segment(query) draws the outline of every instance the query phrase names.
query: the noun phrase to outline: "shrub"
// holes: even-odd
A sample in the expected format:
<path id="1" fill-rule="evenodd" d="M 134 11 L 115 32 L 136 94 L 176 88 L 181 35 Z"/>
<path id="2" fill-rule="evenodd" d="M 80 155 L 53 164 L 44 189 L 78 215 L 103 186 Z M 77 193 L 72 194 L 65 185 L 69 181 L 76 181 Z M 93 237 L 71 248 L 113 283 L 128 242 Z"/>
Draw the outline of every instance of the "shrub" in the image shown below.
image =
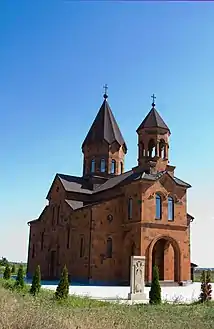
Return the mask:
<path id="1" fill-rule="evenodd" d="M 210 283 L 211 279 L 211 274 L 209 270 L 207 271 L 203 270 L 201 276 L 201 292 L 199 297 L 199 301 L 202 302 L 206 302 L 210 300 L 211 300 L 212 296 L 212 287 Z"/>
<path id="2" fill-rule="evenodd" d="M 11 269 L 11 273 L 13 274 L 17 271 L 16 270 L 15 264 L 13 264 Z"/>
<path id="3" fill-rule="evenodd" d="M 36 269 L 32 280 L 32 284 L 30 289 L 30 293 L 35 296 L 35 295 L 39 293 L 41 286 L 41 279 L 40 266 L 38 265 Z"/>
<path id="4" fill-rule="evenodd" d="M 56 290 L 55 295 L 56 299 L 66 299 L 68 297 L 69 293 L 69 287 L 68 272 L 66 266 L 64 266 L 61 276 L 61 278 Z"/>
<path id="5" fill-rule="evenodd" d="M 152 280 L 151 288 L 149 294 L 149 303 L 152 304 L 160 304 L 161 302 L 161 289 L 159 281 L 159 274 L 158 267 L 155 265 L 153 269 L 153 273 Z"/>
<path id="6" fill-rule="evenodd" d="M 15 286 L 17 288 L 21 288 L 21 290 L 24 286 L 24 274 L 23 267 L 24 266 L 20 265 L 18 271 L 16 279 Z"/>
<path id="7" fill-rule="evenodd" d="M 11 276 L 11 271 L 9 265 L 10 264 L 7 264 L 4 271 L 3 276 L 3 277 L 5 280 L 9 280 Z"/>

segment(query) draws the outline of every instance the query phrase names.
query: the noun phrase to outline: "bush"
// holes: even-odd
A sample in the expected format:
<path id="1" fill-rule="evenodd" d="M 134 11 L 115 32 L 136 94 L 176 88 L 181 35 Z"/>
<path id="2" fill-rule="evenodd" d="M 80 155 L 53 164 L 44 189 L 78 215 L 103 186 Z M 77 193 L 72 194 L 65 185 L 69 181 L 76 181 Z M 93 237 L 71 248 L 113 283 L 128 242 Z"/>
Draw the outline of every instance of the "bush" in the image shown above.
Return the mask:
<path id="1" fill-rule="evenodd" d="M 21 290 L 24 286 L 24 274 L 23 267 L 24 266 L 20 265 L 18 271 L 16 279 L 15 286 L 17 288 L 21 288 Z"/>
<path id="2" fill-rule="evenodd" d="M 9 280 L 11 276 L 11 271 L 9 265 L 10 264 L 7 264 L 4 271 L 3 276 L 3 277 L 5 280 Z"/>
<path id="3" fill-rule="evenodd" d="M 15 264 L 13 264 L 11 269 L 11 273 L 13 274 L 17 271 L 16 270 Z"/>
<path id="4" fill-rule="evenodd" d="M 38 265 L 36 269 L 32 280 L 32 284 L 30 289 L 30 293 L 35 296 L 37 294 L 38 294 L 41 288 L 41 277 L 40 266 Z"/>
<path id="5" fill-rule="evenodd" d="M 152 304 L 160 304 L 161 302 L 161 289 L 159 281 L 159 274 L 158 267 L 155 265 L 153 269 L 153 273 L 152 280 L 151 288 L 149 294 L 149 303 Z"/>
<path id="6" fill-rule="evenodd" d="M 211 279 L 211 274 L 209 270 L 207 271 L 203 270 L 201 276 L 201 292 L 199 297 L 199 301 L 202 302 L 206 302 L 212 299 L 212 287 L 210 283 Z"/>
<path id="7" fill-rule="evenodd" d="M 56 290 L 55 295 L 56 299 L 66 299 L 68 297 L 69 293 L 69 287 L 68 272 L 66 266 L 64 266 L 62 274 L 61 273 L 61 278 Z"/>

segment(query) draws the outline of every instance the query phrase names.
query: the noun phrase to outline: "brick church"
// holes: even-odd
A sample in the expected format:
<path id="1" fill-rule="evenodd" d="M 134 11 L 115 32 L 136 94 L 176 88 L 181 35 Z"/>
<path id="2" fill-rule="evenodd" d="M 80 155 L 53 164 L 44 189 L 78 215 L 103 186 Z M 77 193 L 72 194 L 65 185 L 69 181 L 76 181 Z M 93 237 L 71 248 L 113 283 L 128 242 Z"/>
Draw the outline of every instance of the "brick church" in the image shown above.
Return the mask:
<path id="1" fill-rule="evenodd" d="M 129 284 L 130 276 L 130 259 L 132 255 L 142 255 L 146 257 L 145 270 L 145 279 L 147 283 L 151 282 L 153 264 L 158 265 L 160 281 L 184 282 L 190 280 L 190 227 L 193 217 L 187 213 L 187 190 L 191 186 L 174 175 L 175 167 L 169 164 L 169 142 L 170 130 L 155 108 L 154 97 L 151 110 L 136 130 L 138 138 L 138 165 L 127 171 L 124 170 L 124 162 L 127 151 L 127 146 L 107 100 L 108 96 L 105 91 L 103 103 L 82 145 L 83 159 L 83 172 L 81 177 L 57 173 L 47 195 L 48 202 L 38 218 L 29 222 L 30 229 L 27 273 L 30 278 L 38 264 L 41 268 L 42 279 L 58 279 L 65 264 L 66 264 L 71 281 L 79 283 L 110 284 Z"/>

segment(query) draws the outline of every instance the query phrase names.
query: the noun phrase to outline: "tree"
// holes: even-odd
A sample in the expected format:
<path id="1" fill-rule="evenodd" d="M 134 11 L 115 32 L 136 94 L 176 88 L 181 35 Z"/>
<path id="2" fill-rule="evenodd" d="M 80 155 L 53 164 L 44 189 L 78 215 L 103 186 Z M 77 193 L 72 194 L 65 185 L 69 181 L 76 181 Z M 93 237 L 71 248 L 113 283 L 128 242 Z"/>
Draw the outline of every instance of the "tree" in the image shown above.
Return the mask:
<path id="1" fill-rule="evenodd" d="M 56 299 L 66 299 L 68 297 L 69 293 L 69 287 L 68 272 L 66 266 L 64 266 L 61 276 L 61 278 L 56 290 L 55 295 Z"/>
<path id="2" fill-rule="evenodd" d="M 5 266 L 10 263 L 8 261 L 5 257 L 1 257 L 3 258 L 0 260 L 0 264 L 1 266 Z"/>
<path id="3" fill-rule="evenodd" d="M 32 284 L 30 289 L 30 293 L 35 296 L 35 295 L 39 293 L 41 286 L 41 277 L 40 266 L 38 265 L 36 269 L 32 280 Z"/>
<path id="4" fill-rule="evenodd" d="M 212 287 L 210 283 L 211 279 L 211 275 L 210 270 L 207 271 L 203 270 L 201 276 L 201 294 L 200 292 L 199 300 L 202 302 L 206 302 L 212 299 Z"/>
<path id="5" fill-rule="evenodd" d="M 149 303 L 152 304 L 160 304 L 161 302 L 161 289 L 159 281 L 159 274 L 158 267 L 155 265 L 153 268 L 153 272 L 151 288 L 149 294 Z"/>
<path id="6" fill-rule="evenodd" d="M 15 287 L 20 288 L 22 289 L 24 286 L 24 274 L 23 267 L 22 263 L 19 267 L 16 279 L 15 286 Z"/>
<path id="7" fill-rule="evenodd" d="M 11 276 L 11 271 L 9 265 L 10 264 L 7 264 L 4 271 L 3 276 L 3 277 L 5 280 L 9 280 Z"/>
<path id="8" fill-rule="evenodd" d="M 16 270 L 15 264 L 13 264 L 11 269 L 11 273 L 13 274 L 17 271 Z"/>

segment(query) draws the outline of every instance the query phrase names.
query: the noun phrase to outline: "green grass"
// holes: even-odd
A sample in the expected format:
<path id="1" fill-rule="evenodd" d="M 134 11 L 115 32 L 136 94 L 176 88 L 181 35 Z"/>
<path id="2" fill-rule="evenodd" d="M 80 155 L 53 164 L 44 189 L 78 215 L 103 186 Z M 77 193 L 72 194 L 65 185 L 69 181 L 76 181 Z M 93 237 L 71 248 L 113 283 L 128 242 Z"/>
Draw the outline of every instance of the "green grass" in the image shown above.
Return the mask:
<path id="1" fill-rule="evenodd" d="M 196 305 L 189 305 L 163 304 L 159 306 L 151 305 L 143 305 L 129 306 L 103 302 L 75 296 L 69 296 L 68 300 L 61 302 L 56 301 L 53 297 L 55 291 L 42 290 L 38 297 L 34 298 L 29 293 L 29 286 L 25 286 L 22 291 L 17 291 L 13 289 L 14 280 L 10 280 L 6 283 L 4 279 L 0 279 L 0 321 L 2 329 L 26 329 L 30 328 L 39 329 L 54 329 L 58 327 L 61 329 L 110 329 L 114 328 L 121 329 L 184 329 L 182 328 L 203 329 L 214 328 L 214 304 L 211 302 L 204 305 L 200 304 Z"/>

